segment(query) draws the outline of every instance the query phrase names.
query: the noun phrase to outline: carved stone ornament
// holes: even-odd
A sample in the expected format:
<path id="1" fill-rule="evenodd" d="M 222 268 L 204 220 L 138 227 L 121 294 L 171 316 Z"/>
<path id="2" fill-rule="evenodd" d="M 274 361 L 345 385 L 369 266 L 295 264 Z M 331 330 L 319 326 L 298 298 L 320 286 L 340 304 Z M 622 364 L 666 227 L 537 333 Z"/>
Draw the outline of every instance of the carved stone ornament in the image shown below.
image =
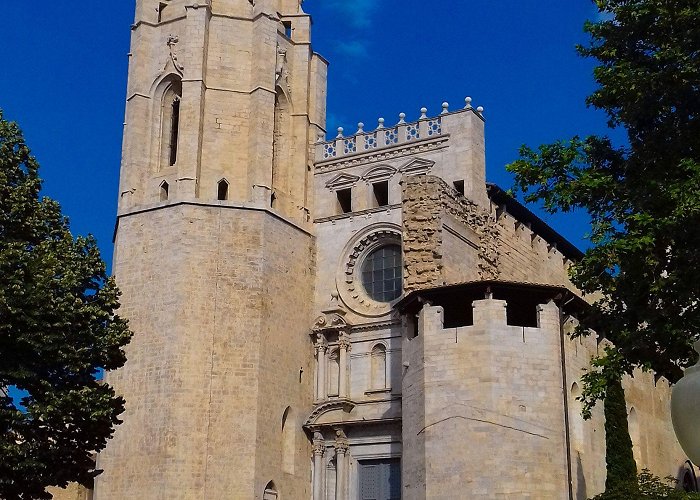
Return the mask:
<path id="1" fill-rule="evenodd" d="M 351 343 L 349 337 L 346 332 L 342 332 L 340 333 L 339 342 L 339 347 L 346 350 L 346 352 L 350 352 L 351 350 Z"/>
<path id="2" fill-rule="evenodd" d="M 338 440 L 340 441 L 336 441 L 335 446 L 336 453 L 345 455 L 347 452 L 349 448 L 349 443 L 345 440 L 346 441 L 342 441 Z"/>
<path id="3" fill-rule="evenodd" d="M 282 48 L 280 45 L 277 45 L 277 55 L 275 75 L 275 85 L 279 87 L 288 94 L 291 94 L 291 88 L 289 84 L 289 72 L 287 66 L 287 50 Z"/>
<path id="4" fill-rule="evenodd" d="M 313 454 L 323 456 L 325 452 L 325 442 L 323 436 L 321 432 L 315 431 L 313 439 Z"/>
<path id="5" fill-rule="evenodd" d="M 179 41 L 179 37 L 176 35 L 169 35 L 167 42 L 168 48 L 169 46 L 170 56 L 165 68 L 166 70 L 168 65 L 172 64 L 175 70 L 182 75 L 184 71 L 184 65 L 178 61 L 178 57 L 176 52 L 175 47 Z"/>
<path id="6" fill-rule="evenodd" d="M 312 334 L 316 336 L 315 349 L 320 350 L 324 351 L 328 349 L 328 343 L 324 333 L 318 332 L 312 332 Z"/>
<path id="7" fill-rule="evenodd" d="M 336 423 L 344 419 L 341 415 L 348 414 L 356 407 L 355 403 L 349 400 L 333 400 L 322 403 L 316 406 L 304 423 L 304 427 L 307 429 L 318 429 L 322 424 L 317 424 L 317 422 L 322 415 L 332 412 L 338 412 L 337 418 L 334 419 Z"/>
<path id="8" fill-rule="evenodd" d="M 348 325 L 345 319 L 341 315 L 336 313 L 330 314 L 324 314 L 318 317 L 314 323 L 313 330 L 317 332 L 320 331 L 338 330 L 346 328 Z"/>

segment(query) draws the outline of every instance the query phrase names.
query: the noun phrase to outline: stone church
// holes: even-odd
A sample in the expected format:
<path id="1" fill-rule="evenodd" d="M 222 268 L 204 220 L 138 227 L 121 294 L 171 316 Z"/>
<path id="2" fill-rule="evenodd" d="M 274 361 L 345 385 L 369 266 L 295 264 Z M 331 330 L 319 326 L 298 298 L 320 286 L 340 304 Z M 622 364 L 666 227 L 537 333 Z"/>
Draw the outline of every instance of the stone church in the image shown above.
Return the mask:
<path id="1" fill-rule="evenodd" d="M 568 279 L 567 269 L 582 253 L 500 187 L 485 182 L 484 110 L 466 102 L 398 119 L 329 134 L 326 125 L 326 60 L 311 46 L 311 19 L 298 0 L 137 0 L 132 35 L 113 271 L 123 292 L 121 313 L 135 331 L 126 366 L 106 379 L 127 402 L 124 421 L 96 463 L 104 472 L 95 480 L 94 500 L 208 500 L 585 499 L 605 489 L 605 434 L 601 404 L 585 422 L 578 401 L 583 370 L 605 340 L 594 337 L 573 341 L 567 337 L 586 302 Z M 641 373 L 626 382 L 630 430 L 638 467 L 683 479 L 694 472 L 676 442 L 669 419 L 669 383 Z"/>

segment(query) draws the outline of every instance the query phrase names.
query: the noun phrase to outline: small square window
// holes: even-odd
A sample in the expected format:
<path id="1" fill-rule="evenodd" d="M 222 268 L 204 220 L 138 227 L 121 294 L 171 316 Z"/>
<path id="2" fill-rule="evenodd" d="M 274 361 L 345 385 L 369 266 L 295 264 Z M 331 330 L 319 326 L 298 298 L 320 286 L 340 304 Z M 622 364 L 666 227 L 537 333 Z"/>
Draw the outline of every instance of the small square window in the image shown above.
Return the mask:
<path id="1" fill-rule="evenodd" d="M 377 207 L 381 207 L 389 205 L 389 194 L 388 181 L 382 181 L 384 182 L 373 183 L 373 191 L 375 206 Z"/>
<path id="2" fill-rule="evenodd" d="M 352 212 L 352 192 L 351 188 L 347 188 L 336 191 L 338 206 L 339 214 L 348 213 Z"/>
<path id="3" fill-rule="evenodd" d="M 464 180 L 458 180 L 453 183 L 455 189 L 462 195 L 466 194 L 465 193 L 464 188 Z"/>
<path id="4" fill-rule="evenodd" d="M 282 22 L 284 29 L 284 33 L 287 38 L 292 39 L 293 30 L 292 27 L 292 23 L 289 21 L 284 21 Z"/>

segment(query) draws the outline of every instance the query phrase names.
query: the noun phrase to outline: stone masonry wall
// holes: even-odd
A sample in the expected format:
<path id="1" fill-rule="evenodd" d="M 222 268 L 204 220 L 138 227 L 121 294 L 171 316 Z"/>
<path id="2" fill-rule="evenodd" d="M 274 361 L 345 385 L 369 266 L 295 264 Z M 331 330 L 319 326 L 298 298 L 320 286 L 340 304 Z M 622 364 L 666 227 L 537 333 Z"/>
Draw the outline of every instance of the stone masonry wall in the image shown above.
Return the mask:
<path id="1" fill-rule="evenodd" d="M 310 374 L 306 327 L 311 320 L 306 299 L 312 292 L 312 237 L 264 211 L 240 209 L 223 203 L 219 206 L 176 204 L 120 218 L 113 268 L 123 294 L 121 314 L 128 319 L 135 335 L 127 350 L 127 365 L 107 378 L 127 400 L 127 409 L 113 439 L 98 457 L 98 466 L 106 472 L 96 480 L 96 499 L 105 500 L 131 498 L 166 499 L 239 499 L 260 498 L 264 487 L 262 474 L 294 498 L 303 498 L 308 489 L 309 469 L 307 443 L 300 426 L 296 427 L 297 459 L 293 475 L 281 473 L 281 419 L 286 406 L 301 410 L 310 406 L 311 384 L 308 378 L 299 379 L 300 367 Z"/>
<path id="2" fill-rule="evenodd" d="M 438 498 L 443 499 L 521 498 L 561 500 L 567 490 L 565 433 L 558 326 L 558 309 L 552 303 L 540 307 L 539 328 L 514 327 L 506 324 L 505 302 L 497 300 L 474 301 L 474 326 L 445 330 L 442 325 L 442 307 L 425 306 L 421 313 L 419 337 L 405 341 L 404 354 L 409 363 L 404 386 L 403 437 L 406 454 L 404 465 L 404 499 Z M 423 383 L 422 391 L 416 386 Z"/>
<path id="3" fill-rule="evenodd" d="M 92 492 L 75 483 L 71 483 L 65 488 L 48 488 L 47 491 L 52 494 L 54 500 L 92 500 Z"/>
<path id="4" fill-rule="evenodd" d="M 498 276 L 499 254 L 497 247 L 497 230 L 495 222 L 485 209 L 461 196 L 441 179 L 433 176 L 408 176 L 403 179 L 403 221 L 404 289 L 408 292 L 418 289 L 472 279 L 490 279 Z M 458 236 L 464 226 L 474 235 L 471 242 L 468 236 Z M 453 262 L 448 259 L 471 259 L 473 266 L 468 266 L 463 262 Z M 449 249 L 442 247 L 448 240 L 453 244 Z M 456 274 L 466 269 L 471 269 L 471 274 Z"/>
<path id="5" fill-rule="evenodd" d="M 568 270 L 570 263 L 564 255 L 552 244 L 533 232 L 528 226 L 516 220 L 513 216 L 505 212 L 500 214 L 498 220 L 499 262 L 500 278 L 505 280 L 564 285 L 576 291 L 569 279 Z"/>

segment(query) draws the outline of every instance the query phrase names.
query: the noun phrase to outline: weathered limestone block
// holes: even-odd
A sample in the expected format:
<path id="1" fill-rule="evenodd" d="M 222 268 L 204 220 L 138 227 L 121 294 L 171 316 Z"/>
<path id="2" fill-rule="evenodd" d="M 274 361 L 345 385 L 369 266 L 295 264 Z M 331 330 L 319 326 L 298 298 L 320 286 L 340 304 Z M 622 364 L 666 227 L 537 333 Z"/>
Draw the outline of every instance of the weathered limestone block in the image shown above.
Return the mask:
<path id="1" fill-rule="evenodd" d="M 494 219 L 485 209 L 462 196 L 440 178 L 431 176 L 408 176 L 403 179 L 403 216 L 405 283 L 406 291 L 468 280 L 494 278 L 498 276 L 497 226 Z"/>

